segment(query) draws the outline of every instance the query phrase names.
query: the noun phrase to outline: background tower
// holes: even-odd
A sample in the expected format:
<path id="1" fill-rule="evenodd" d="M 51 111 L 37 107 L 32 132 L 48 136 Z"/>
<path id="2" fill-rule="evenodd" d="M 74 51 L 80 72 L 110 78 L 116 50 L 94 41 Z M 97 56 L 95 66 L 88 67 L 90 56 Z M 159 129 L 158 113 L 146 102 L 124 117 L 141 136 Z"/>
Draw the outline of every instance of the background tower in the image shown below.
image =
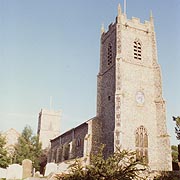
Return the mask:
<path id="1" fill-rule="evenodd" d="M 52 139 L 59 135 L 60 133 L 60 111 L 47 110 L 43 109 L 42 109 L 39 114 L 38 125 L 38 130 L 37 132 L 39 136 L 39 139 L 42 143 L 42 149 L 44 149 L 49 148 L 50 144 L 50 139 Z"/>
<path id="2" fill-rule="evenodd" d="M 138 18 L 127 19 L 126 14 L 122 14 L 120 4 L 118 7 L 118 15 L 114 24 L 110 24 L 107 32 L 102 31 L 101 39 L 100 68 L 98 78 L 97 107 L 97 116 L 102 120 L 102 127 L 103 143 L 106 144 L 105 151 L 106 156 L 114 152 L 116 146 L 120 146 L 125 149 L 131 149 L 137 151 L 137 158 L 142 159 L 148 164 L 152 170 L 172 170 L 171 159 L 171 154 L 169 136 L 167 133 L 166 122 L 165 102 L 162 96 L 162 84 L 160 67 L 158 63 L 156 41 L 152 13 L 149 20 L 142 24 Z"/>

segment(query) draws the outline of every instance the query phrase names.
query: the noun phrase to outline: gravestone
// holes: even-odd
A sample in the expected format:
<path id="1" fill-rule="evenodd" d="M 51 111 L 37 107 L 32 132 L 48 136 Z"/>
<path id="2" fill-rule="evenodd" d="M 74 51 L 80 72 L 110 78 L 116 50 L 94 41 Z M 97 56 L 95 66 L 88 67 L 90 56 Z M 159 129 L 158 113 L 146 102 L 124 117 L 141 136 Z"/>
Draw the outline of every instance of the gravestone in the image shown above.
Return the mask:
<path id="1" fill-rule="evenodd" d="M 26 178 L 33 176 L 32 175 L 32 161 L 28 159 L 24 159 L 22 162 L 23 174 L 23 179 Z"/>
<path id="2" fill-rule="evenodd" d="M 0 169 L 0 180 L 2 178 L 6 178 L 7 169 L 1 168 Z"/>
<path id="3" fill-rule="evenodd" d="M 71 163 L 74 163 L 74 160 L 70 161 L 69 163 L 62 162 L 58 165 L 58 169 L 57 170 L 58 173 L 66 173 L 68 168 Z M 70 164 L 69 163 L 70 163 Z"/>
<path id="4" fill-rule="evenodd" d="M 18 164 L 11 164 L 13 165 L 9 165 L 9 167 L 7 169 L 7 173 L 6 180 L 23 179 L 22 178 L 22 166 Z"/>
<path id="5" fill-rule="evenodd" d="M 45 172 L 45 176 L 47 176 L 51 173 L 53 172 L 57 172 L 57 168 L 58 168 L 57 164 L 53 163 L 48 163 L 46 166 Z"/>
<path id="6" fill-rule="evenodd" d="M 41 176 L 40 172 L 38 171 L 36 172 L 35 173 L 34 177 L 36 178 L 40 178 Z"/>

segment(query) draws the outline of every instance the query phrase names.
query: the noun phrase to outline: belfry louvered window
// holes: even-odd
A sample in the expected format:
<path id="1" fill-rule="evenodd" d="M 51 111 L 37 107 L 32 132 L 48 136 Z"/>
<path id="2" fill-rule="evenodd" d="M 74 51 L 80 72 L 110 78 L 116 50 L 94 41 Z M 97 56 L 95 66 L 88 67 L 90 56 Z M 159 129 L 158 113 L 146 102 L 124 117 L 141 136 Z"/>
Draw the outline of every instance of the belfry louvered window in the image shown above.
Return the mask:
<path id="1" fill-rule="evenodd" d="M 141 54 L 141 50 L 142 52 L 141 47 L 141 43 L 138 41 L 134 41 L 134 59 L 141 60 L 142 59 Z"/>
<path id="2" fill-rule="evenodd" d="M 147 164 L 148 162 L 148 138 L 147 131 L 144 126 L 139 126 L 141 127 L 137 128 L 135 136 L 136 136 L 135 138 L 136 154 L 137 159 Z"/>
<path id="3" fill-rule="evenodd" d="M 112 62 L 112 44 L 110 42 L 108 45 L 108 55 L 107 53 L 108 64 L 109 66 Z"/>

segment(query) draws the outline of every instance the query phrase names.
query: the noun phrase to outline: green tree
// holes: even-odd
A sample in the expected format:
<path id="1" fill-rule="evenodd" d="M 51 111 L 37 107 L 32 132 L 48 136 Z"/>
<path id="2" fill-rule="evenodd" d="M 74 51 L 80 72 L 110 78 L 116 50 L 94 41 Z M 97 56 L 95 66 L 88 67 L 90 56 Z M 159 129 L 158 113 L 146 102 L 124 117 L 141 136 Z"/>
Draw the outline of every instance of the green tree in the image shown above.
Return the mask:
<path id="1" fill-rule="evenodd" d="M 172 161 L 174 162 L 178 162 L 178 147 L 174 145 L 171 146 L 172 154 Z"/>
<path id="2" fill-rule="evenodd" d="M 180 174 L 178 172 L 172 171 L 166 172 L 168 171 L 164 172 L 161 172 L 159 176 L 158 174 L 155 178 L 154 176 L 154 180 L 179 180 L 180 178 Z"/>
<path id="3" fill-rule="evenodd" d="M 1 168 L 5 168 L 9 165 L 10 161 L 10 159 L 8 155 L 7 150 L 5 148 L 6 142 L 5 137 L 3 137 L 0 133 L 0 166 Z"/>
<path id="4" fill-rule="evenodd" d="M 33 132 L 30 126 L 26 126 L 23 130 L 21 135 L 18 139 L 18 143 L 15 146 L 15 150 L 13 158 L 13 162 L 16 163 L 21 164 L 24 159 L 30 159 L 33 163 L 33 167 L 37 170 L 39 170 L 40 166 L 40 158 L 42 154 L 42 146 L 40 142 L 39 144 L 39 140 L 38 136 L 34 135 L 33 136 Z"/>
<path id="5" fill-rule="evenodd" d="M 142 172 L 146 170 L 146 166 L 136 159 L 135 152 L 132 152 L 118 149 L 114 154 L 106 159 L 104 157 L 102 151 L 103 153 L 103 148 L 101 148 L 99 152 L 91 157 L 91 165 L 83 166 L 81 161 L 76 160 L 75 163 L 69 166 L 69 173 L 67 174 L 60 174 L 55 177 L 59 180 L 120 180 L 141 179 L 146 179 L 142 177 L 141 178 Z"/>
<path id="6" fill-rule="evenodd" d="M 49 151 L 47 147 L 46 149 L 42 150 L 41 156 L 39 158 L 40 165 L 40 169 L 39 170 L 41 174 L 44 174 L 45 172 L 45 168 L 47 163 L 47 159 Z"/>
<path id="7" fill-rule="evenodd" d="M 180 117 L 178 116 L 179 117 L 174 117 L 173 115 L 173 119 L 176 123 L 175 131 L 177 139 L 180 140 Z"/>
<path id="8" fill-rule="evenodd" d="M 176 137 L 179 141 L 180 139 L 180 116 L 174 117 L 173 115 L 173 119 L 176 123 L 175 131 L 176 135 Z M 180 144 L 178 144 L 178 151 L 177 149 L 178 153 L 178 160 L 180 163 Z"/>

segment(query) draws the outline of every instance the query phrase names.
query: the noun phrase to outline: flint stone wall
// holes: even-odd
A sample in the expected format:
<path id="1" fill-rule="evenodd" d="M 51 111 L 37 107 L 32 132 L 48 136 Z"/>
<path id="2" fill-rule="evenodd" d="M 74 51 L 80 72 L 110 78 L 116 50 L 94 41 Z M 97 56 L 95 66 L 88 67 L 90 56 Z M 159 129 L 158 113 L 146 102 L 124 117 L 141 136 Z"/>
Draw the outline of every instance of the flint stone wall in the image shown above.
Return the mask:
<path id="1" fill-rule="evenodd" d="M 51 141 L 51 149 L 49 155 L 48 162 L 52 162 L 59 163 L 66 160 L 83 157 L 84 147 L 84 139 L 86 135 L 88 132 L 88 125 L 86 122 L 68 131 L 63 134 L 52 140 Z M 67 158 L 67 154 L 66 153 L 66 158 L 64 157 L 67 150 L 69 151 L 69 154 Z"/>

